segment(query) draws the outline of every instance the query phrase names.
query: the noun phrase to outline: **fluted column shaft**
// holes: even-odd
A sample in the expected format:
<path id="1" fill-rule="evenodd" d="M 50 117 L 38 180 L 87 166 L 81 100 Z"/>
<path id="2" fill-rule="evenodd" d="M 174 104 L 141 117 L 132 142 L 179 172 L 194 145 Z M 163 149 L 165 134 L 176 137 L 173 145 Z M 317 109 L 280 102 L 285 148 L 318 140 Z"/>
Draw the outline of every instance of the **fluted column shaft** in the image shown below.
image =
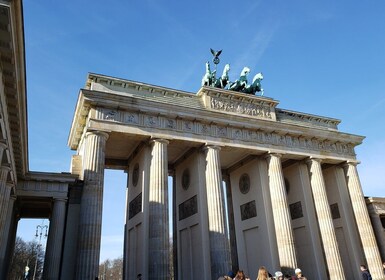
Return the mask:
<path id="1" fill-rule="evenodd" d="M 287 200 L 287 196 L 281 164 L 281 155 L 277 154 L 269 154 L 267 157 L 269 183 L 275 229 L 277 241 L 279 259 L 281 268 L 283 273 L 294 274 L 294 270 L 297 266 L 295 247 L 290 214 Z"/>
<path id="2" fill-rule="evenodd" d="M 237 246 L 236 237 L 235 226 L 234 213 L 234 209 L 232 201 L 232 191 L 231 184 L 230 175 L 226 174 L 224 179 L 226 186 L 226 190 L 227 210 L 227 214 L 228 218 L 230 243 L 231 263 L 232 271 L 236 271 L 239 267 L 238 258 Z"/>
<path id="3" fill-rule="evenodd" d="M 332 218 L 325 185 L 321 167 L 321 159 L 309 159 L 307 162 L 309 169 L 311 186 L 320 233 L 329 273 L 329 279 L 334 279 L 336 280 L 345 279 L 342 263 L 339 251 Z"/>
<path id="4" fill-rule="evenodd" d="M 94 279 L 98 275 L 101 240 L 102 212 L 103 192 L 104 173 L 105 153 L 105 147 L 108 134 L 103 132 L 88 132 L 86 135 L 85 152 L 83 161 L 84 179 L 84 185 L 82 193 L 79 225 L 78 248 L 78 255 L 76 265 L 76 279 L 80 280 L 89 279 Z"/>
<path id="5" fill-rule="evenodd" d="M 358 174 L 356 167 L 356 163 L 348 162 L 344 167 L 345 174 L 350 198 L 352 205 L 355 218 L 358 228 L 359 235 L 361 240 L 368 267 L 373 279 L 384 279 L 382 268 L 380 255 L 378 249 L 373 230 L 370 220 Z"/>
<path id="6" fill-rule="evenodd" d="M 4 227 L 4 232 L 3 239 L 4 241 L 0 243 L 0 279 L 6 279 L 6 275 L 8 270 L 8 265 L 11 258 L 11 256 L 6 256 L 8 248 L 9 248 L 10 244 L 9 239 L 10 227 L 12 219 L 14 202 L 16 201 L 16 196 L 10 196 L 10 199 L 8 205 L 8 209 L 6 217 L 6 221 Z"/>
<path id="7" fill-rule="evenodd" d="M 374 204 L 368 204 L 368 211 L 372 226 L 379 250 L 380 256 L 382 260 L 385 260 L 385 239 L 384 228 L 382 224 L 381 219 L 375 208 Z"/>
<path id="8" fill-rule="evenodd" d="M 8 207 L 12 185 L 7 184 L 7 179 L 10 169 L 11 171 L 10 167 L 6 166 L 1 166 L 0 169 L 0 246 L 2 246 L 3 242 L 3 238 L 5 234 L 5 225 L 8 208 Z"/>
<path id="9" fill-rule="evenodd" d="M 149 272 L 149 279 L 170 279 L 169 252 L 169 230 L 168 207 L 168 167 L 167 146 L 169 142 L 166 140 L 160 139 L 151 140 L 152 149 L 151 154 L 150 178 L 149 189 Z"/>
<path id="10" fill-rule="evenodd" d="M 64 232 L 66 208 L 66 199 L 55 199 L 53 206 L 52 216 L 50 220 L 49 232 L 45 257 L 43 279 L 50 280 L 59 279 L 61 259 L 62 253 Z"/>
<path id="11" fill-rule="evenodd" d="M 231 261 L 229 245 L 227 238 L 224 203 L 224 195 L 222 185 L 222 179 L 220 165 L 220 159 L 219 154 L 220 148 L 216 146 L 205 146 L 206 158 L 206 170 L 205 174 L 206 178 L 206 191 L 208 215 L 208 222 L 210 245 L 211 275 L 211 279 L 216 279 L 225 272 L 231 270 Z"/>

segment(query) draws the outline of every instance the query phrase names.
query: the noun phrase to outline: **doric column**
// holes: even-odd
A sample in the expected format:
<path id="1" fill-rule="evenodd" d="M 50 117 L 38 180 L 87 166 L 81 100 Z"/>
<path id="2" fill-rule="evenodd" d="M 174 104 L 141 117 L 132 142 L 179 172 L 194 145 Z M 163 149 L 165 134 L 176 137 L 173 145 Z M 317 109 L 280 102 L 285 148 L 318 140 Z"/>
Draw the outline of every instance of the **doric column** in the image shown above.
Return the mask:
<path id="1" fill-rule="evenodd" d="M 234 212 L 232 200 L 232 192 L 230 176 L 229 174 L 225 174 L 224 179 L 226 186 L 226 192 L 227 208 L 227 212 L 229 228 L 230 246 L 232 271 L 236 271 L 239 268 L 238 257 L 236 238 L 235 225 Z"/>
<path id="2" fill-rule="evenodd" d="M 7 166 L 1 166 L 0 169 L 0 244 L 4 243 L 3 242 L 3 237 L 5 234 L 5 224 L 8 207 L 12 185 L 7 184 L 7 179 L 9 172 L 11 168 Z"/>
<path id="3" fill-rule="evenodd" d="M 14 203 L 16 200 L 16 196 L 12 195 L 10 198 L 8 205 L 8 209 L 6 217 L 6 221 L 4 227 L 4 233 L 3 238 L 4 242 L 0 242 L 0 279 L 6 279 L 6 276 L 8 271 L 8 267 L 9 261 L 11 258 L 11 256 L 6 256 L 10 245 L 9 238 L 10 228 L 11 222 L 13 218 L 13 209 Z"/>
<path id="4" fill-rule="evenodd" d="M 61 258 L 62 254 L 63 242 L 64 229 L 65 225 L 66 203 L 66 199 L 60 199 L 54 199 L 52 216 L 50 220 L 49 232 L 45 257 L 44 264 L 44 268 L 43 279 L 51 280 L 59 279 L 60 271 Z"/>
<path id="5" fill-rule="evenodd" d="M 89 279 L 94 279 L 98 274 L 100 253 L 101 237 L 102 213 L 103 191 L 104 174 L 105 152 L 105 147 L 108 134 L 103 132 L 88 132 L 86 136 L 84 160 L 83 168 L 84 172 L 84 183 L 81 200 L 79 225 L 78 246 L 78 255 L 76 265 L 76 279 L 80 280 Z"/>
<path id="6" fill-rule="evenodd" d="M 282 156 L 278 154 L 270 154 L 266 157 L 268 165 L 268 172 L 272 209 L 277 242 L 280 265 L 283 273 L 292 275 L 294 274 L 294 270 L 297 266 L 295 247 L 290 214 L 287 200 L 287 196 L 282 169 L 280 157 Z"/>
<path id="7" fill-rule="evenodd" d="M 327 265 L 329 273 L 329 279 L 334 279 L 336 280 L 345 279 L 342 263 L 339 251 L 332 218 L 323 176 L 321 166 L 321 160 L 312 158 L 307 161 L 310 173 L 311 190 L 312 190 L 317 218 L 321 237 Z"/>
<path id="8" fill-rule="evenodd" d="M 205 174 L 206 178 L 206 188 L 208 217 L 208 224 L 210 244 L 211 275 L 211 279 L 216 279 L 231 268 L 229 244 L 227 238 L 224 203 L 224 197 L 222 185 L 219 152 L 220 148 L 217 146 L 205 146 L 206 160 L 206 170 Z"/>
<path id="9" fill-rule="evenodd" d="M 376 211 L 374 203 L 369 203 L 371 204 L 367 204 L 368 208 L 368 211 L 376 240 L 378 245 L 380 256 L 382 260 L 385 260 L 385 234 L 384 227 L 383 227 L 379 213 Z"/>
<path id="10" fill-rule="evenodd" d="M 169 142 L 163 139 L 155 139 L 151 141 L 152 148 L 151 155 L 151 162 L 149 178 L 149 246 L 149 266 L 148 271 L 149 275 L 148 279 L 170 279 L 170 269 L 169 264 L 170 260 L 169 255 L 169 250 L 170 246 L 169 241 L 169 230 L 168 207 L 168 167 L 167 146 Z"/>
<path id="11" fill-rule="evenodd" d="M 357 170 L 356 167 L 356 163 L 352 162 L 348 162 L 344 167 L 345 174 L 347 182 L 348 189 L 359 234 L 362 244 L 368 267 L 372 275 L 373 279 L 384 279 L 382 268 L 380 255 L 378 249 L 375 238 L 373 230 L 368 213 Z"/>

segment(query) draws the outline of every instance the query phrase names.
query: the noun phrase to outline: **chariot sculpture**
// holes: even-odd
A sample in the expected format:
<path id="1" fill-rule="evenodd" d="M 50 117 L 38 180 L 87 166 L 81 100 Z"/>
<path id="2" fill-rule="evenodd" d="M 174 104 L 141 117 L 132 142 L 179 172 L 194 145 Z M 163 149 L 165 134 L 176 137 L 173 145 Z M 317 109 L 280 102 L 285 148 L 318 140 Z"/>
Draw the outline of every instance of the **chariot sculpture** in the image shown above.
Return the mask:
<path id="1" fill-rule="evenodd" d="M 263 75 L 261 72 L 256 74 L 253 79 L 249 85 L 247 77 L 251 70 L 247 67 L 244 67 L 238 79 L 232 82 L 230 80 L 228 74 L 230 70 L 230 65 L 226 64 L 220 77 L 216 78 L 217 69 L 217 65 L 220 61 L 219 56 L 223 50 L 217 51 L 212 50 L 214 49 L 210 49 L 213 56 L 213 62 L 215 65 L 215 70 L 211 71 L 210 64 L 208 60 L 205 65 L 206 69 L 204 76 L 203 75 L 201 86 L 207 86 L 231 90 L 248 94 L 256 94 L 258 91 L 261 95 L 265 94 L 260 82 L 263 80 Z"/>

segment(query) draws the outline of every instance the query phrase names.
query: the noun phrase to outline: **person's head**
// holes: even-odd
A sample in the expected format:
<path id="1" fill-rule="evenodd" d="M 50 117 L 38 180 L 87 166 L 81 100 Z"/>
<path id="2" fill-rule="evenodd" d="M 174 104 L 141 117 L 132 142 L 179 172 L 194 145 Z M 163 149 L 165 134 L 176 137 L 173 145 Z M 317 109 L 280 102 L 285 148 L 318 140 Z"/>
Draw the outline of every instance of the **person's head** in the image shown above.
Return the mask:
<path id="1" fill-rule="evenodd" d="M 275 279 L 279 280 L 283 280 L 284 279 L 283 274 L 281 271 L 277 271 L 276 273 L 275 271 Z"/>
<path id="2" fill-rule="evenodd" d="M 362 264 L 360 266 L 361 271 L 363 271 L 367 270 L 367 269 L 366 265 Z"/>
<path id="3" fill-rule="evenodd" d="M 263 266 L 262 266 L 259 268 L 258 275 L 257 279 L 260 280 L 268 279 L 269 277 L 267 269 Z"/>
<path id="4" fill-rule="evenodd" d="M 235 276 L 235 275 L 233 271 L 229 271 L 227 275 L 228 276 L 232 278 L 236 277 Z"/>
<path id="5" fill-rule="evenodd" d="M 243 271 L 241 270 L 239 270 L 236 275 L 235 278 L 238 279 L 245 279 L 245 275 Z"/>
<path id="6" fill-rule="evenodd" d="M 142 278 L 142 274 L 138 274 L 136 278 L 137 280 L 141 280 Z"/>
<path id="7" fill-rule="evenodd" d="M 296 268 L 295 271 L 295 275 L 299 277 L 303 276 L 302 275 L 302 272 L 300 268 Z"/>

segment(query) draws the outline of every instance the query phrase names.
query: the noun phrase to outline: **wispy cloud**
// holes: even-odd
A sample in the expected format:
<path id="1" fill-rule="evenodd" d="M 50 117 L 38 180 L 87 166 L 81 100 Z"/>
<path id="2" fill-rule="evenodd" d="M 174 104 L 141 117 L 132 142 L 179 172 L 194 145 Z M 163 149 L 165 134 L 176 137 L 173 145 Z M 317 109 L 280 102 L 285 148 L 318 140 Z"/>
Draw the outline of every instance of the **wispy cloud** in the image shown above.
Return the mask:
<path id="1" fill-rule="evenodd" d="M 251 71 L 260 71 L 257 69 L 252 69 L 256 66 L 266 50 L 269 46 L 273 38 L 279 27 L 279 21 L 276 21 L 263 24 L 263 25 L 258 27 L 254 34 L 248 38 L 245 38 L 245 48 L 243 52 L 235 59 L 236 63 L 232 67 L 232 69 L 240 71 L 245 65 L 251 68 Z"/>

